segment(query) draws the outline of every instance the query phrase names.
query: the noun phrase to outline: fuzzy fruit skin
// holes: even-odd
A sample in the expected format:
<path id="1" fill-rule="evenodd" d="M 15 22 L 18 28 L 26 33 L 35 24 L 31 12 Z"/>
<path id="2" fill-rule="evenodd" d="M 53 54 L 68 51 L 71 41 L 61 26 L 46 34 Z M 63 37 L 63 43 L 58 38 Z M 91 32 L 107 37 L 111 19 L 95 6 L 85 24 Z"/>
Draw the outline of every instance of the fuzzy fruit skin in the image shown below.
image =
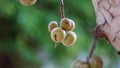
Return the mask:
<path id="1" fill-rule="evenodd" d="M 68 47 L 73 45 L 75 42 L 77 38 L 76 34 L 74 32 L 70 31 L 71 32 L 67 32 L 65 39 L 62 41 L 63 45 Z"/>
<path id="2" fill-rule="evenodd" d="M 58 27 L 58 25 L 56 21 L 51 21 L 48 25 L 48 31 L 51 32 L 54 28 Z"/>
<path id="3" fill-rule="evenodd" d="M 89 63 L 91 67 L 92 68 L 103 68 L 103 63 L 102 59 L 98 56 L 94 56 L 90 59 Z"/>
<path id="4" fill-rule="evenodd" d="M 36 1 L 37 0 L 19 0 L 21 4 L 25 6 L 29 6 L 33 5 Z"/>
<path id="5" fill-rule="evenodd" d="M 89 68 L 89 65 L 87 63 L 80 60 L 79 60 L 75 61 L 75 62 L 72 67 L 73 68 Z"/>
<path id="6" fill-rule="evenodd" d="M 66 36 L 66 32 L 59 27 L 54 28 L 51 32 L 51 38 L 55 43 L 59 43 L 63 41 L 64 40 Z"/>
<path id="7" fill-rule="evenodd" d="M 75 28 L 75 24 L 73 20 L 66 18 L 62 18 L 64 19 L 61 19 L 60 23 L 60 27 L 66 31 L 71 31 Z"/>

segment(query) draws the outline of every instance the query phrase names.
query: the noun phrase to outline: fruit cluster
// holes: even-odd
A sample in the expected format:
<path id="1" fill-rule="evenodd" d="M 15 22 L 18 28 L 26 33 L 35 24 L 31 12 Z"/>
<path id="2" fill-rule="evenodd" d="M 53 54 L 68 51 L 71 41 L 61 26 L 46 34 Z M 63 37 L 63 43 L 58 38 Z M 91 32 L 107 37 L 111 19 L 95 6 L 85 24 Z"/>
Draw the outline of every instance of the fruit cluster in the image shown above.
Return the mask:
<path id="1" fill-rule="evenodd" d="M 73 68 L 103 68 L 103 63 L 102 59 L 98 56 L 93 56 L 88 63 L 86 62 L 80 61 L 82 60 L 78 60 L 73 64 Z"/>
<path id="2" fill-rule="evenodd" d="M 74 21 L 68 18 L 62 18 L 60 22 L 60 27 L 56 21 L 51 21 L 48 26 L 49 33 L 50 31 L 51 33 L 51 39 L 56 43 L 61 43 L 62 41 L 63 45 L 68 46 L 72 46 L 75 42 L 77 38 L 76 34 L 73 32 L 74 28 L 75 28 L 75 24 Z"/>
<path id="3" fill-rule="evenodd" d="M 29 6 L 33 5 L 36 1 L 37 0 L 19 0 L 21 4 L 25 6 Z"/>

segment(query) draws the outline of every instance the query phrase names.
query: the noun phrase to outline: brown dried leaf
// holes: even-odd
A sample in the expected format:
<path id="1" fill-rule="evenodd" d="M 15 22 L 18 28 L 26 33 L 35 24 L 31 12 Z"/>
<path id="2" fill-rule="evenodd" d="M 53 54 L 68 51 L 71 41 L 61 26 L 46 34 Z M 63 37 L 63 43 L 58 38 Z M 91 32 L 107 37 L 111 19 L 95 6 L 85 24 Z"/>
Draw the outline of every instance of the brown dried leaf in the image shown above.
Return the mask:
<path id="1" fill-rule="evenodd" d="M 104 35 L 107 39 L 105 40 L 108 40 L 116 50 L 119 54 L 120 52 L 120 0 L 92 0 L 92 2 L 95 10 L 96 18 L 96 22 L 98 27 L 99 25 L 101 30 L 104 34 L 103 37 Z"/>

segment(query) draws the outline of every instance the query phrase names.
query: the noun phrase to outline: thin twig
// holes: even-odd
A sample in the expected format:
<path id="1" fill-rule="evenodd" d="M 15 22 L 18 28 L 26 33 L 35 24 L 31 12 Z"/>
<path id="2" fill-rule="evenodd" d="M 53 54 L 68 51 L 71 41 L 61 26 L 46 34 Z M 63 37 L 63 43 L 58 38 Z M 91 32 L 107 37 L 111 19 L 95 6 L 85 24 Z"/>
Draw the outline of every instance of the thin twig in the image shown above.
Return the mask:
<path id="1" fill-rule="evenodd" d="M 88 64 L 91 57 L 92 56 L 94 51 L 96 47 L 96 43 L 99 37 L 99 28 L 98 26 L 95 30 L 93 38 L 91 45 L 90 50 L 87 57 L 86 56 L 86 61 Z"/>
<path id="2" fill-rule="evenodd" d="M 62 0 L 60 0 L 60 9 L 61 15 L 61 19 L 65 17 L 64 8 L 64 1 Z"/>
<path id="3" fill-rule="evenodd" d="M 88 54 L 87 58 L 87 62 L 89 62 L 89 60 L 91 57 L 96 47 L 97 38 L 98 37 L 94 36 L 92 42 L 89 53 Z"/>

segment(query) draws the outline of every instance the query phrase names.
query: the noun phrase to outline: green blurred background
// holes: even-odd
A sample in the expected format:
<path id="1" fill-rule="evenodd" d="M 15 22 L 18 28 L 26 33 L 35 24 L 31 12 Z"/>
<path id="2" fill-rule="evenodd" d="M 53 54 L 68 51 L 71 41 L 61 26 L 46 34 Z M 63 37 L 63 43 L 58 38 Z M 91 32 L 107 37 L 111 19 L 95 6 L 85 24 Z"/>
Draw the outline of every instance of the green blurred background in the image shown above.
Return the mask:
<path id="1" fill-rule="evenodd" d="M 50 33 L 48 31 L 48 24 L 49 22 L 54 20 L 58 22 L 59 24 L 60 18 L 60 11 L 59 0 L 37 0 L 37 2 L 32 6 L 27 7 L 20 4 L 18 0 L 0 0 L 0 68 L 71 68 L 73 62 L 77 59 L 79 59 L 85 61 L 85 59 L 89 50 L 90 45 L 92 37 L 90 33 L 90 29 L 91 31 L 95 26 L 95 15 L 91 0 L 64 0 L 65 8 L 65 13 L 66 17 L 67 17 L 74 20 L 76 25 L 76 27 L 74 31 L 77 35 L 77 40 L 73 46 L 71 47 L 65 47 L 65 46 L 61 44 L 56 48 L 54 47 L 54 43 L 51 39 L 50 37 Z M 97 43 L 97 47 L 94 53 L 94 55 L 96 55 L 100 56 L 103 60 L 104 64 L 104 68 L 120 68 L 120 58 L 110 44 L 108 44 L 104 39 L 100 39 Z"/>

